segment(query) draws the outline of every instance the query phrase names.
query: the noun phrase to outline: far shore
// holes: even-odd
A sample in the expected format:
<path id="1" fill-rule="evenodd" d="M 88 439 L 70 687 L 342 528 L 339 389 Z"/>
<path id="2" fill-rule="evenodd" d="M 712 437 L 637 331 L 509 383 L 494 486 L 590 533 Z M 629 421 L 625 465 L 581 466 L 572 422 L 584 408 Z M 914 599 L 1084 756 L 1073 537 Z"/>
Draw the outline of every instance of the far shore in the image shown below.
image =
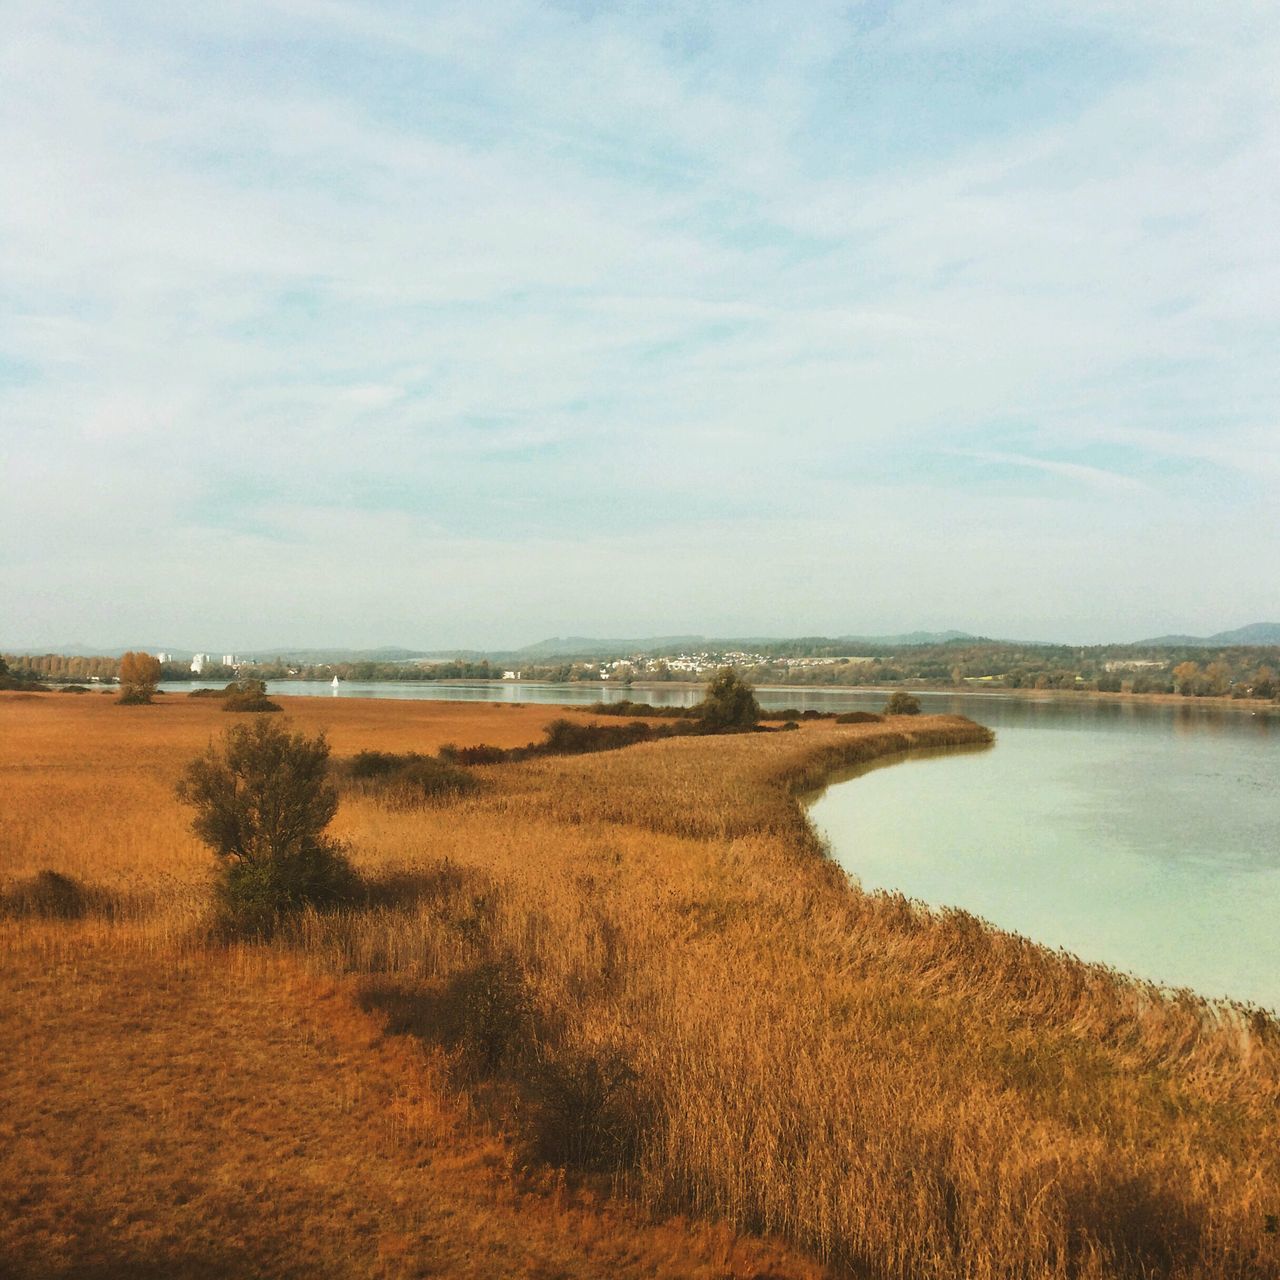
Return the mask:
<path id="1" fill-rule="evenodd" d="M 1012 688 L 1001 686 L 941 686 L 906 682 L 888 685 L 790 684 L 772 682 L 755 686 L 757 692 L 842 693 L 889 696 L 897 690 L 905 690 L 913 694 L 1002 698 L 1033 701 L 1053 700 L 1072 701 L 1084 700 L 1140 704 L 1227 707 L 1255 713 L 1262 711 L 1280 715 L 1280 704 L 1270 700 L 1232 698 L 1227 696 L 1186 697 L 1175 693 L 1104 692 L 1095 690 Z M 600 682 L 598 687 L 649 691 L 664 690 L 705 690 L 706 681 L 635 681 L 628 685 L 612 682 Z M 510 680 L 473 678 L 422 682 L 442 686 L 473 686 L 486 684 L 498 687 L 515 684 L 554 687 L 558 682 L 533 679 Z M 593 688 L 591 681 L 574 682 Z"/>
<path id="2" fill-rule="evenodd" d="M 1186 696 L 1175 693 L 1142 693 L 1065 689 L 1013 688 L 1001 686 L 944 686 L 907 682 L 888 685 L 792 684 L 773 682 L 755 686 L 757 691 L 775 693 L 841 693 L 888 697 L 900 689 L 916 695 L 995 698 L 1019 701 L 1084 701 L 1125 704 L 1206 707 L 1280 716 L 1280 701 L 1222 696 Z M 537 679 L 483 679 L 476 677 L 425 681 L 367 680 L 353 679 L 342 683 L 371 684 L 419 683 L 436 687 L 472 687 L 489 685 L 495 688 L 517 685 L 556 687 L 564 683 Z M 704 691 L 706 681 L 650 681 L 636 680 L 628 685 L 611 682 L 573 682 L 590 688 L 647 691 Z M 290 680 L 314 684 L 329 684 L 328 678 L 273 677 L 271 682 Z M 19 691 L 28 693 L 57 692 L 61 685 L 35 685 Z M 114 690 L 115 684 L 93 681 L 88 687 L 104 690 Z M 207 686 L 197 679 L 188 682 L 193 688 Z"/>

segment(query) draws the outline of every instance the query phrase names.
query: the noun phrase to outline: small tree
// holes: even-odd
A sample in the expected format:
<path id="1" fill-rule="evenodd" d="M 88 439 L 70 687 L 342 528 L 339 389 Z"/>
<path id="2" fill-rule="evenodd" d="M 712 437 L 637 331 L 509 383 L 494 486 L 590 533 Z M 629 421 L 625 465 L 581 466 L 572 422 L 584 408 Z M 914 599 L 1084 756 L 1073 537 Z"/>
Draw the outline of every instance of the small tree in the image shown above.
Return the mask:
<path id="1" fill-rule="evenodd" d="M 281 712 L 281 706 L 266 697 L 266 682 L 259 679 L 244 677 L 226 686 L 222 709 L 229 712 Z"/>
<path id="2" fill-rule="evenodd" d="M 121 690 L 119 701 L 123 704 L 151 704 L 161 675 L 161 664 L 157 658 L 144 652 L 129 651 L 124 654 L 120 661 L 118 676 Z"/>
<path id="3" fill-rule="evenodd" d="M 752 728 L 758 722 L 761 712 L 752 687 L 731 668 L 723 668 L 709 683 L 697 713 L 704 727 L 712 731 Z"/>
<path id="4" fill-rule="evenodd" d="M 884 714 L 889 715 L 916 715 L 921 713 L 921 707 L 917 698 L 904 690 L 897 690 L 891 696 L 886 703 Z"/>
<path id="5" fill-rule="evenodd" d="M 251 724 L 233 726 L 201 756 L 191 761 L 177 787 L 177 796 L 197 810 L 191 827 L 220 861 L 219 897 L 224 919 L 244 932 L 269 933 L 280 915 L 306 906 L 331 907 L 351 899 L 357 886 L 355 874 L 337 842 L 324 833 L 338 806 L 338 795 L 327 779 L 329 748 L 323 734 L 311 739 L 269 718 L 257 717 Z"/>

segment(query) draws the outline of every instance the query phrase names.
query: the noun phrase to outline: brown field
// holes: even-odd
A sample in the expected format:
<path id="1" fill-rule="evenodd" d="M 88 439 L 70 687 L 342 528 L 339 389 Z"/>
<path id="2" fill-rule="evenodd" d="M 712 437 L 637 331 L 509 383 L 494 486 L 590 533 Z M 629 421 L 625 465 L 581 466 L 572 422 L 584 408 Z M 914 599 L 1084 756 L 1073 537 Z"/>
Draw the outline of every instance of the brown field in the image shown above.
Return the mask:
<path id="1" fill-rule="evenodd" d="M 1269 1019 L 1159 991 L 989 929 L 962 913 L 930 914 L 896 897 L 860 894 L 820 853 L 793 796 L 838 769 L 900 748 L 972 741 L 968 722 L 939 717 L 771 734 L 667 740 L 585 757 L 548 758 L 478 769 L 482 791 L 440 808 L 390 809 L 372 795 L 346 795 L 335 824 L 381 905 L 334 916 L 307 915 L 270 945 L 213 945 L 205 929 L 211 863 L 171 790 L 184 764 L 231 720 L 215 703 L 168 695 L 156 707 L 120 708 L 106 695 L 0 695 L 0 880 L 9 892 L 44 868 L 89 885 L 82 919 L 0 918 L 5 978 L 0 1000 L 0 1276 L 887 1276 L 903 1278 L 1280 1277 L 1280 1034 Z M 296 698 L 286 707 L 298 728 L 326 730 L 336 757 L 364 748 L 429 751 L 445 742 L 517 745 L 537 737 L 554 708 Z"/>

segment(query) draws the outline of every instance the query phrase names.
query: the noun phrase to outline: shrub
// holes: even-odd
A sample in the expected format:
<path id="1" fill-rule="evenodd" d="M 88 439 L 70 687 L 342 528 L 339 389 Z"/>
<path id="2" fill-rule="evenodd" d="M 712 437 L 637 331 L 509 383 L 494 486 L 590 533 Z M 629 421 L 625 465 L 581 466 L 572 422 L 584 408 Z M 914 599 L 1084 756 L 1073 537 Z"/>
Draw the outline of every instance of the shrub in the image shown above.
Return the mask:
<path id="1" fill-rule="evenodd" d="M 624 1052 L 616 1048 L 593 1048 L 585 1046 L 543 1046 L 539 1060 L 533 1065 L 528 1085 L 528 1113 L 525 1117 L 530 1133 L 531 1154 L 548 1163 L 589 1172 L 616 1173 L 634 1164 L 646 1132 L 651 1126 L 641 1092 L 639 1077 Z"/>
<path id="2" fill-rule="evenodd" d="M 852 711 L 836 715 L 836 724 L 843 724 L 877 723 L 883 721 L 883 716 L 877 713 L 862 711 Z"/>
<path id="3" fill-rule="evenodd" d="M 506 760 L 511 753 L 505 749 L 488 744 L 480 744 L 468 747 L 459 747 L 449 742 L 439 748 L 438 757 L 447 763 L 465 765 L 478 765 L 500 763 Z"/>
<path id="4" fill-rule="evenodd" d="M 731 668 L 724 668 L 709 683 L 703 700 L 695 710 L 704 727 L 711 732 L 753 728 L 759 720 L 761 712 L 752 687 Z"/>
<path id="5" fill-rule="evenodd" d="M 420 758 L 416 753 L 398 754 L 366 749 L 359 752 L 345 765 L 344 770 L 349 777 L 360 780 L 381 779 L 392 776 L 411 761 Z"/>
<path id="6" fill-rule="evenodd" d="M 266 697 L 266 685 L 264 681 L 253 679 L 242 679 L 226 686 L 222 710 L 228 712 L 281 712 L 281 706 Z"/>
<path id="7" fill-rule="evenodd" d="M 407 806 L 452 800 L 477 790 L 480 785 L 476 778 L 456 763 L 417 753 L 397 754 L 365 749 L 338 768 L 338 775 L 360 792 L 376 796 L 393 805 Z"/>
<path id="8" fill-rule="evenodd" d="M 53 919 L 77 919 L 86 915 L 87 896 L 81 885 L 69 876 L 46 868 L 29 880 L 20 882 L 0 897 L 0 914 L 18 917 L 29 917 Z"/>
<path id="9" fill-rule="evenodd" d="M 218 899 L 223 922 L 237 932 L 262 935 L 271 932 L 279 916 L 305 906 L 332 907 L 356 897 L 357 879 L 338 843 L 323 833 L 337 810 L 337 794 L 327 780 L 328 745 L 322 734 L 312 739 L 264 718 L 232 728 L 202 756 L 190 762 L 176 789 L 178 797 L 196 809 L 192 830 L 212 849 L 220 864 Z"/>
<path id="10" fill-rule="evenodd" d="M 522 972 L 513 960 L 505 958 L 485 962 L 456 975 L 450 983 L 445 1004 L 450 1039 L 464 1054 L 469 1068 L 483 1077 L 492 1075 L 521 1049 L 528 1039 L 532 1018 L 532 1006 Z"/>
<path id="11" fill-rule="evenodd" d="M 555 755 L 580 754 L 623 747 L 658 736 L 665 726 L 659 726 L 658 730 L 642 722 L 634 721 L 628 724 L 603 726 L 594 724 L 580 725 L 566 719 L 558 719 L 549 723 L 544 730 L 544 742 L 539 749 L 541 753 Z"/>
<path id="12" fill-rule="evenodd" d="M 593 704 L 583 709 L 595 715 L 641 718 L 663 718 L 678 719 L 691 717 L 695 709 L 675 706 L 659 706 L 623 699 L 615 702 Z"/>
<path id="13" fill-rule="evenodd" d="M 884 714 L 892 716 L 909 715 L 915 715 L 920 713 L 921 707 L 917 698 L 904 690 L 896 690 L 886 703 Z"/>

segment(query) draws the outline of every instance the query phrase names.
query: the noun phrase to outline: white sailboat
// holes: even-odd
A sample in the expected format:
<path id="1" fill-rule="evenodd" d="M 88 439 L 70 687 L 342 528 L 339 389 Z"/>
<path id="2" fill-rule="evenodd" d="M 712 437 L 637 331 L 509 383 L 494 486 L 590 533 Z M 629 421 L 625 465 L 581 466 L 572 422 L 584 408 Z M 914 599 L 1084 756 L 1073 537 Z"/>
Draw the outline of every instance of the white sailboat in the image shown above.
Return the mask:
<path id="1" fill-rule="evenodd" d="M 338 676 L 336 674 L 331 683 L 332 695 L 337 697 L 340 683 Z"/>

